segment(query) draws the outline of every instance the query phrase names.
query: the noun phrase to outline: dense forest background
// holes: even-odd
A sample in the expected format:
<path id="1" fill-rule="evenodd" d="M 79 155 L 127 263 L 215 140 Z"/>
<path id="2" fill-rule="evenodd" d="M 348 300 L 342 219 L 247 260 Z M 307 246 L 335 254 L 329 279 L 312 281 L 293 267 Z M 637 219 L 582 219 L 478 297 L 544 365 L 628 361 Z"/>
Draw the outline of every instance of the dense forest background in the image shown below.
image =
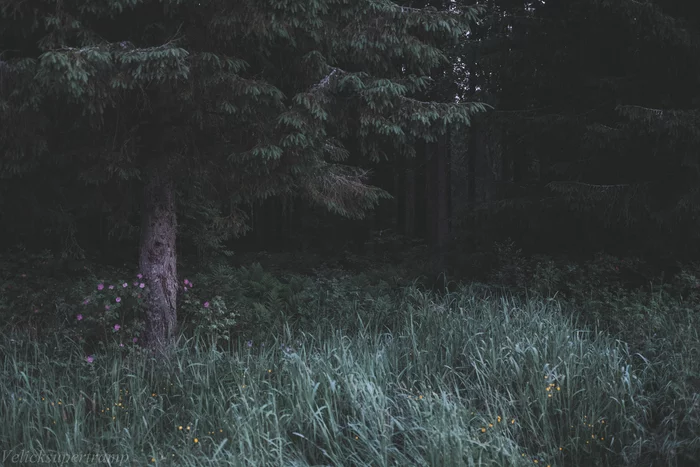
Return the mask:
<path id="1" fill-rule="evenodd" d="M 236 211 L 226 211 L 225 202 L 204 201 L 196 194 L 195 185 L 204 183 L 192 173 L 192 190 L 183 189 L 178 200 L 186 214 L 180 218 L 180 251 L 202 259 L 216 250 L 233 252 L 270 251 L 333 253 L 348 252 L 379 258 L 393 251 L 401 255 L 413 250 L 421 259 L 431 258 L 433 273 L 445 270 L 454 278 L 485 273 L 495 242 L 510 241 L 526 255 L 541 254 L 586 257 L 601 252 L 617 255 L 643 255 L 661 269 L 678 261 L 698 258 L 698 178 L 698 23 L 700 11 L 692 2 L 658 0 L 653 2 L 588 0 L 561 2 L 488 0 L 474 29 L 448 50 L 451 63 L 432 70 L 432 82 L 421 97 L 438 102 L 476 101 L 488 104 L 488 110 L 474 114 L 470 126 L 456 126 L 433 142 L 417 141 L 407 156 L 380 140 L 354 147 L 351 133 L 344 140 L 352 164 L 369 172 L 369 183 L 392 195 L 361 220 L 345 220 L 291 193 L 241 205 Z M 1 168 L 0 205 L 3 248 L 21 244 L 30 249 L 50 248 L 72 259 L 96 255 L 119 262 L 137 255 L 140 201 L 129 181 L 135 175 L 122 166 L 100 179 L 75 158 L 65 157 L 41 164 L 13 153 L 13 145 L 6 142 Z M 4 24 L 3 59 L 13 56 L 12 24 Z M 400 2 L 402 5 L 450 10 L 451 1 Z M 4 122 L 4 142 L 13 127 Z"/>
<path id="2" fill-rule="evenodd" d="M 121 455 L 140 465 L 428 465 L 696 466 L 700 453 L 700 21 L 700 3 L 677 0 L 0 0 L 0 356 L 0 448 L 63 453 L 104 452 Z"/>

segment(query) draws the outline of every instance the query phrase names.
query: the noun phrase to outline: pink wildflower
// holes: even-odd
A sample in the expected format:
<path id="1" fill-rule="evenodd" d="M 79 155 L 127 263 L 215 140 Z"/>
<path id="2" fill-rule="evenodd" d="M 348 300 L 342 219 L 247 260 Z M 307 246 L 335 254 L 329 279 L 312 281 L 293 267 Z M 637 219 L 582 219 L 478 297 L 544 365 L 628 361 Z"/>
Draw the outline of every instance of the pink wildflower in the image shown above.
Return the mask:
<path id="1" fill-rule="evenodd" d="M 207 300 L 206 302 L 204 302 L 203 306 L 206 308 L 208 308 L 210 304 L 209 303 Z"/>
<path id="2" fill-rule="evenodd" d="M 77 320 L 80 321 L 83 319 L 83 315 L 82 314 L 78 314 L 76 317 Z"/>
<path id="3" fill-rule="evenodd" d="M 101 283 L 97 285 L 97 289 L 100 291 L 104 289 L 104 284 Z"/>
<path id="4" fill-rule="evenodd" d="M 139 288 L 143 289 L 145 286 L 145 284 L 144 283 L 140 283 L 139 286 Z"/>
<path id="5" fill-rule="evenodd" d="M 92 356 L 87 356 L 86 360 L 87 360 L 88 363 L 93 363 L 94 359 L 94 357 Z"/>
<path id="6" fill-rule="evenodd" d="M 116 297 L 115 301 L 118 303 L 121 302 L 121 298 L 120 297 Z"/>
<path id="7" fill-rule="evenodd" d="M 121 327 L 120 326 L 119 324 L 115 324 L 114 326 L 114 330 L 117 331 L 119 331 Z"/>

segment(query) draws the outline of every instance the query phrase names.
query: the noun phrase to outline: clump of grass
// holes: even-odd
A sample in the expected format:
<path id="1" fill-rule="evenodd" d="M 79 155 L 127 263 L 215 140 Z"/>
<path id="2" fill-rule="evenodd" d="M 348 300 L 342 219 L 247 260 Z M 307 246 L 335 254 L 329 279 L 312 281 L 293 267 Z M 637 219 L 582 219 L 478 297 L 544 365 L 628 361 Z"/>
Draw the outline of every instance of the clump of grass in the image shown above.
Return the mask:
<path id="1" fill-rule="evenodd" d="M 645 426 L 652 398 L 644 390 L 657 375 L 651 363 L 631 354 L 624 342 L 580 327 L 556 301 L 477 297 L 467 287 L 440 298 L 411 288 L 383 303 L 394 308 L 392 325 L 370 319 L 363 313 L 324 321 L 303 333 L 286 327 L 283 336 L 255 342 L 244 338 L 231 342 L 226 352 L 202 339 L 189 339 L 170 359 L 162 362 L 134 350 L 107 348 L 89 363 L 78 346 L 64 342 L 38 343 L 5 334 L 0 340 L 2 378 L 0 382 L 0 444 L 16 449 L 65 453 L 103 452 L 127 457 L 132 464 L 197 465 L 207 462 L 253 465 L 520 465 L 567 466 L 642 465 L 650 439 Z M 356 325 L 350 333 L 343 324 L 352 322 Z"/>

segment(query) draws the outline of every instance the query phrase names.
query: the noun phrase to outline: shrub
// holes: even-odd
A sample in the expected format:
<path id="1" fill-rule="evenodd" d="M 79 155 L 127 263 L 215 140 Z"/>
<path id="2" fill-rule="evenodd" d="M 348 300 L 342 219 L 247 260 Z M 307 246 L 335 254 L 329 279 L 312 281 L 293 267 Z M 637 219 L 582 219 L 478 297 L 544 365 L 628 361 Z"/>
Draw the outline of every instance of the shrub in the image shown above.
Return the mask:
<path id="1" fill-rule="evenodd" d="M 140 272 L 133 281 L 129 281 L 121 279 L 113 281 L 99 281 L 78 305 L 66 306 L 68 312 L 66 329 L 73 332 L 79 343 L 86 343 L 86 352 L 91 353 L 107 345 L 112 344 L 123 348 L 125 344 L 133 344 L 137 342 L 144 329 L 145 323 L 145 315 L 144 304 L 148 288 Z"/>

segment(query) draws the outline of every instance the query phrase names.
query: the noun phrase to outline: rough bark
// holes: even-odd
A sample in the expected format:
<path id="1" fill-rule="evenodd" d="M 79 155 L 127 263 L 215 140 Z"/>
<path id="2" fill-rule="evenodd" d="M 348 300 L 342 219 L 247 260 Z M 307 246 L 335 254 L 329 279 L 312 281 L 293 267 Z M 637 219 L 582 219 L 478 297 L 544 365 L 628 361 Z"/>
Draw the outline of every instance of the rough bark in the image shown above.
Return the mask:
<path id="1" fill-rule="evenodd" d="M 146 299 L 146 333 L 145 340 L 148 347 L 154 350 L 165 350 L 173 344 L 176 330 L 177 271 L 176 266 L 176 215 L 174 185 L 165 168 L 153 168 L 143 193 L 142 222 L 140 253 L 140 269 L 147 281 L 149 289 Z"/>

